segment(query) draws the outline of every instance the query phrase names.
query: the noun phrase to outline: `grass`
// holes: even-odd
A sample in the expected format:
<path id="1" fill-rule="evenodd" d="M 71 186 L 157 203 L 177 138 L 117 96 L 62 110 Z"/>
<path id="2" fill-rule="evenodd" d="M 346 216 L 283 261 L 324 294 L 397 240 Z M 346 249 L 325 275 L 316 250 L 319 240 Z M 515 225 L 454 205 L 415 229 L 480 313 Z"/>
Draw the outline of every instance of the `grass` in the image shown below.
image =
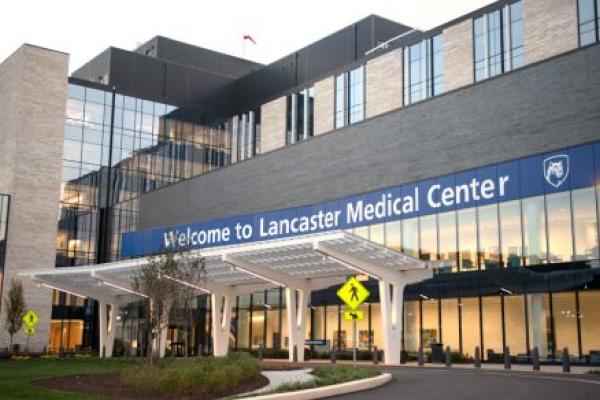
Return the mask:
<path id="1" fill-rule="evenodd" d="M 19 361 L 0 361 L 0 399 L 36 399 L 54 400 L 59 399 L 78 400 L 100 399 L 103 397 L 57 392 L 34 386 L 30 382 L 39 379 L 78 374 L 95 373 L 105 373 L 121 371 L 132 363 L 118 360 L 103 360 L 95 358 L 75 359 L 45 360 L 35 359 Z"/>
<path id="2" fill-rule="evenodd" d="M 342 365 L 332 365 L 328 366 L 321 366 L 314 369 L 311 374 L 315 376 L 313 381 L 284 384 L 263 394 L 267 394 L 301 390 L 308 389 L 342 383 L 357 380 L 369 378 L 380 375 L 380 371 L 373 367 L 357 367 Z"/>
<path id="3" fill-rule="evenodd" d="M 154 366 L 146 365 L 138 365 L 125 369 L 121 374 L 122 380 L 138 392 L 166 395 L 168 394 L 183 395 L 195 394 L 200 395 L 215 395 L 225 393 L 231 389 L 255 380 L 259 377 L 262 369 L 259 361 L 255 358 L 246 353 L 232 353 L 226 357 L 219 358 L 211 357 L 198 357 L 183 359 L 162 360 L 159 364 Z"/>

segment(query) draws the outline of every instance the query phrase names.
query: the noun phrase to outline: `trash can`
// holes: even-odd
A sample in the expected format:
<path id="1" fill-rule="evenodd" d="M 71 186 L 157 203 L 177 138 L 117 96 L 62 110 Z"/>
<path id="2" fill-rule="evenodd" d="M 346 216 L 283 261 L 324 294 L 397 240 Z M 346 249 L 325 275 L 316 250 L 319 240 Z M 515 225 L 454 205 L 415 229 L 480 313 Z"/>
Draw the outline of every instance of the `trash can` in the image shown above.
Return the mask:
<path id="1" fill-rule="evenodd" d="M 443 345 L 442 343 L 432 343 L 430 344 L 431 352 L 431 361 L 434 363 L 444 363 L 445 361 L 445 356 L 444 352 Z"/>

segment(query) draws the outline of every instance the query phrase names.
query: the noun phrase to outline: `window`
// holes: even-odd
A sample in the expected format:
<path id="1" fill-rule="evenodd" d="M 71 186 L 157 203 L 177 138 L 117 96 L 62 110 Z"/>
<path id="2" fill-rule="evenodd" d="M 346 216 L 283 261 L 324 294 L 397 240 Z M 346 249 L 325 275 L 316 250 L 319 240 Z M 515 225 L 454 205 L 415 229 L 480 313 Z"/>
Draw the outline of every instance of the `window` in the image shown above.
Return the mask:
<path id="1" fill-rule="evenodd" d="M 498 206 L 494 204 L 483 206 L 478 208 L 479 240 L 479 265 L 486 269 L 491 269 L 498 268 L 500 264 L 498 224 Z"/>
<path id="2" fill-rule="evenodd" d="M 545 220 L 544 197 L 538 196 L 522 200 L 522 207 L 523 234 L 524 242 L 524 255 L 527 265 L 535 265 L 545 263 L 547 259 L 546 225 Z"/>
<path id="3" fill-rule="evenodd" d="M 441 34 L 425 40 L 404 49 L 404 103 L 408 105 L 442 93 L 444 91 L 442 35 Z"/>
<path id="4" fill-rule="evenodd" d="M 597 42 L 600 40 L 600 0 L 578 0 L 578 16 L 579 40 L 580 46 L 583 46 Z"/>
<path id="5" fill-rule="evenodd" d="M 345 72 L 336 76 L 335 81 L 336 90 L 335 97 L 335 127 L 338 128 L 358 122 L 364 119 L 364 107 L 365 73 L 364 66 L 360 66 L 350 71 Z"/>
<path id="6" fill-rule="evenodd" d="M 574 255 L 576 260 L 598 259 L 598 255 L 597 222 L 596 213 L 594 188 L 587 188 L 572 191 L 572 197 L 573 219 L 573 231 L 575 246 L 575 250 Z"/>
<path id="7" fill-rule="evenodd" d="M 255 156 L 260 148 L 260 110 L 250 111 L 250 112 L 241 114 L 238 118 L 237 139 L 238 161 L 241 161 Z"/>
<path id="8" fill-rule="evenodd" d="M 460 270 L 463 271 L 478 270 L 477 259 L 477 227 L 476 208 L 471 208 L 458 211 L 458 222 L 460 265 Z"/>
<path id="9" fill-rule="evenodd" d="M 522 246 L 521 223 L 521 216 L 520 201 L 516 200 L 502 203 L 499 204 L 501 247 L 503 264 L 508 268 L 518 268 L 521 264 Z"/>
<path id="10" fill-rule="evenodd" d="M 500 10 L 493 11 L 474 20 L 474 48 L 475 78 L 477 82 L 523 66 L 525 54 L 523 36 L 522 2 L 520 1 L 506 6 Z"/>
<path id="11" fill-rule="evenodd" d="M 314 87 L 310 87 L 299 92 L 288 95 L 286 99 L 286 143 L 289 144 L 304 140 L 314 135 L 314 95 L 315 97 Z"/>
<path id="12" fill-rule="evenodd" d="M 570 196 L 570 192 L 564 192 L 547 195 L 546 199 L 547 217 L 549 252 L 549 262 L 564 262 L 571 261 L 573 252 L 572 240 L 573 236 L 572 233 Z"/>

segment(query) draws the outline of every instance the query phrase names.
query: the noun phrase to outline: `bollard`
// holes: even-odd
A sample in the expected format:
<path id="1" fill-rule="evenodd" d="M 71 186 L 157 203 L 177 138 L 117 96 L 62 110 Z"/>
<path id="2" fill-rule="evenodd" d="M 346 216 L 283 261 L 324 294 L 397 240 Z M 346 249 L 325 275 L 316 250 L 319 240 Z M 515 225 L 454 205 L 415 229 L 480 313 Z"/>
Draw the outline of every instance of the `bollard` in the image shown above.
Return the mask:
<path id="1" fill-rule="evenodd" d="M 475 346 L 474 359 L 474 367 L 480 369 L 481 367 L 481 359 L 480 350 L 478 346 L 476 348 Z"/>
<path id="2" fill-rule="evenodd" d="M 446 347 L 445 358 L 445 365 L 446 367 L 450 367 L 452 366 L 451 351 L 449 346 Z"/>
<path id="3" fill-rule="evenodd" d="M 379 355 L 377 346 L 375 346 L 373 350 L 373 361 L 374 365 L 378 365 L 379 363 Z"/>
<path id="4" fill-rule="evenodd" d="M 258 350 L 258 359 L 262 361 L 263 359 L 263 346 L 261 345 Z"/>
<path id="5" fill-rule="evenodd" d="M 511 369 L 511 365 L 510 350 L 508 346 L 507 345 L 504 349 L 504 369 L 509 370 Z"/>
<path id="6" fill-rule="evenodd" d="M 335 364 L 336 362 L 336 353 L 334 349 L 332 349 L 330 355 L 330 360 L 332 364 Z"/>
<path id="7" fill-rule="evenodd" d="M 418 355 L 418 365 L 420 366 L 424 366 L 424 356 L 422 344 L 419 348 Z"/>
<path id="8" fill-rule="evenodd" d="M 296 363 L 298 362 L 298 349 L 297 345 L 294 345 L 293 348 L 293 362 Z"/>
<path id="9" fill-rule="evenodd" d="M 539 352 L 537 347 L 535 347 L 532 351 L 532 366 L 534 371 L 540 371 L 540 365 Z"/>
<path id="10" fill-rule="evenodd" d="M 563 350 L 562 359 L 562 368 L 564 373 L 568 373 L 571 371 L 570 364 L 570 358 L 568 348 L 565 347 Z"/>

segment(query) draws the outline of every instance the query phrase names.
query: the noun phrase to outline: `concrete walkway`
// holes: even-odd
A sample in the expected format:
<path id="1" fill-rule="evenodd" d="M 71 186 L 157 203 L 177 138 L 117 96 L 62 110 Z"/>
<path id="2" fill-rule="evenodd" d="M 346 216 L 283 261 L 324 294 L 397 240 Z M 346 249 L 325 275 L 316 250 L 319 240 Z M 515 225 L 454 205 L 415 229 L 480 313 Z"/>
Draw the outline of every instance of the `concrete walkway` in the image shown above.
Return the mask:
<path id="1" fill-rule="evenodd" d="M 284 384 L 301 383 L 311 381 L 315 379 L 315 377 L 309 373 L 313 370 L 310 368 L 304 368 L 306 369 L 279 371 L 263 371 L 262 374 L 269 379 L 269 384 L 251 393 L 256 394 L 270 391 Z"/>

